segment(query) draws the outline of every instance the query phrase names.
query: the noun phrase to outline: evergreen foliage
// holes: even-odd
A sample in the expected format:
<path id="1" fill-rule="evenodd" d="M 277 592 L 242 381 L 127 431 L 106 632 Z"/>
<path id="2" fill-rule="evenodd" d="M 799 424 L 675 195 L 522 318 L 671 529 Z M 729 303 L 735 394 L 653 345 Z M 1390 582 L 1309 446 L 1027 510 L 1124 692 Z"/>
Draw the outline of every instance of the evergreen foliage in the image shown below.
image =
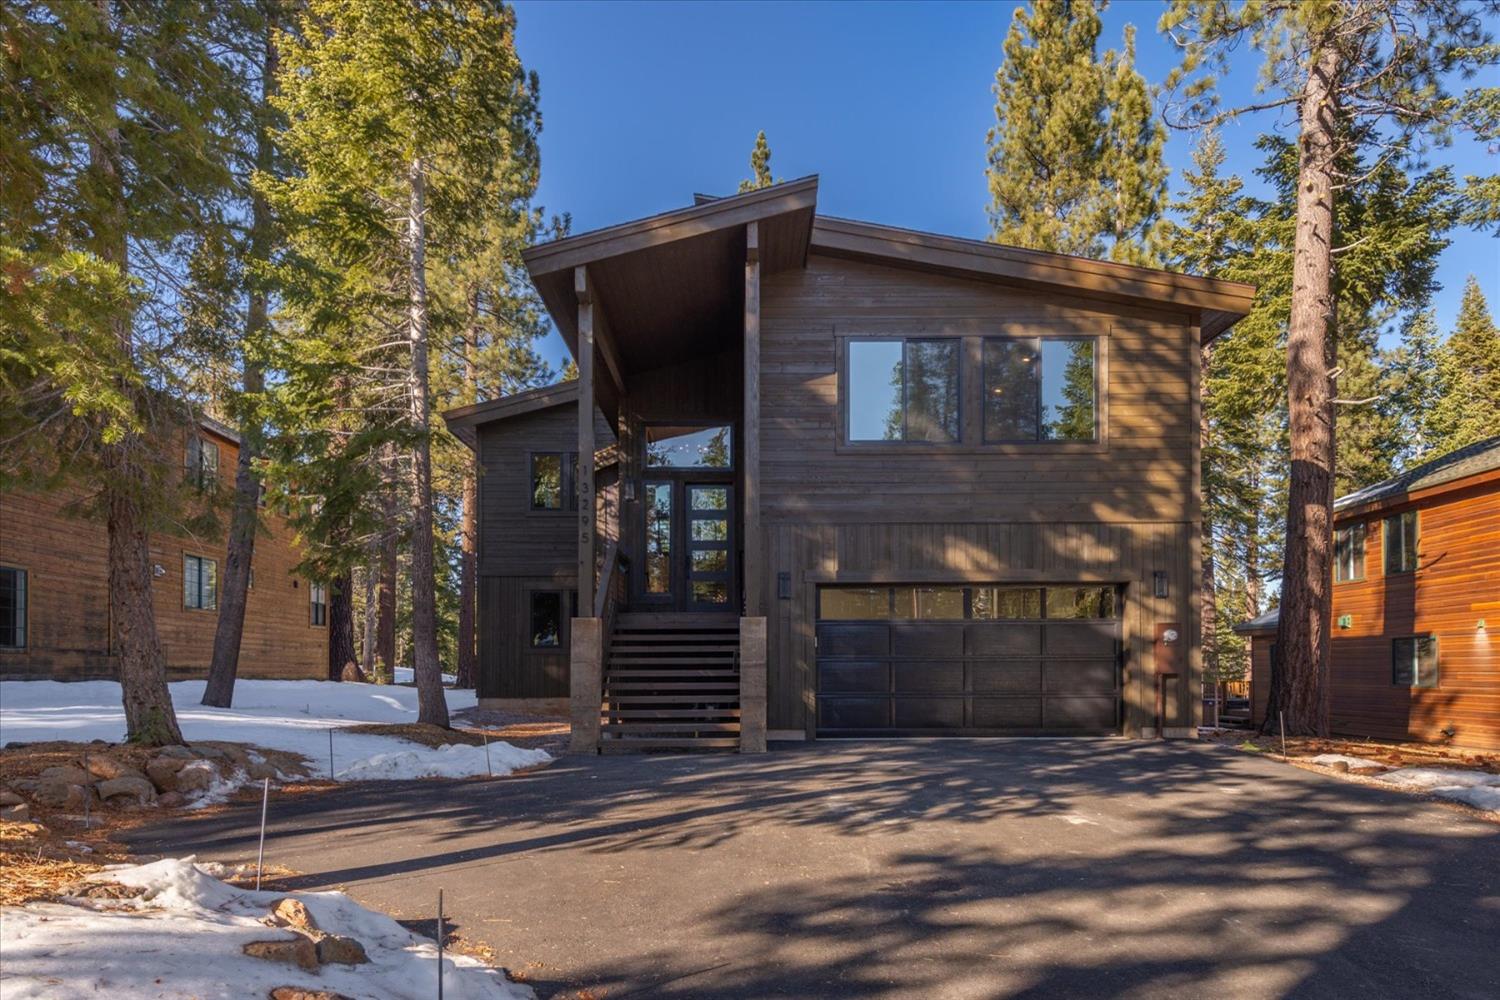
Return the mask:
<path id="1" fill-rule="evenodd" d="M 1432 459 L 1500 434 L 1500 335 L 1476 279 L 1471 275 L 1468 279 L 1453 332 L 1437 351 L 1433 374 L 1436 385 L 1426 425 Z"/>
<path id="2" fill-rule="evenodd" d="M 771 154 L 764 129 L 758 132 L 750 157 L 752 178 L 740 181 L 738 188 L 739 193 L 762 189 L 781 181 L 772 177 L 770 165 Z"/>

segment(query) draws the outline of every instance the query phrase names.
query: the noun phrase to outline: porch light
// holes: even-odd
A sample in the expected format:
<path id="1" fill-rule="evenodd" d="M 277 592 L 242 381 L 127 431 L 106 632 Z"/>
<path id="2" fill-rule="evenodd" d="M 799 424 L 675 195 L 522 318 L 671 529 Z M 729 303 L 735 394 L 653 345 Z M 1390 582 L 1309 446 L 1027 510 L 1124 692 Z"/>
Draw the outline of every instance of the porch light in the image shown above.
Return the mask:
<path id="1" fill-rule="evenodd" d="M 1486 630 L 1486 620 L 1482 618 L 1477 621 L 1476 627 L 1478 631 L 1482 631 Z"/>

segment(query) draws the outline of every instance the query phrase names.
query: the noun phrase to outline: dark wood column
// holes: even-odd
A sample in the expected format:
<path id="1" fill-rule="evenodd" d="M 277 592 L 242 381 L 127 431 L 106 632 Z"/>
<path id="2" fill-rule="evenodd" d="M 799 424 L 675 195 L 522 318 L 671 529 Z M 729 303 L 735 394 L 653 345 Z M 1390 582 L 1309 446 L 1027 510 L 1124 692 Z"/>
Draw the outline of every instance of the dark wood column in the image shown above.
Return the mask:
<path id="1" fill-rule="evenodd" d="M 744 293 L 742 457 L 743 477 L 742 493 L 743 515 L 745 614 L 752 617 L 764 614 L 765 571 L 763 557 L 759 491 L 760 463 L 760 263 L 758 223 L 750 222 L 746 227 L 745 287 Z"/>
<path id="2" fill-rule="evenodd" d="M 594 304 L 586 267 L 580 266 L 574 269 L 575 292 L 578 304 L 578 330 L 576 360 L 578 371 L 578 460 L 577 467 L 578 555 L 577 589 L 581 608 L 585 600 L 591 604 L 596 587 L 595 572 L 595 472 L 594 468 L 595 432 L 593 413 L 595 404 L 594 371 Z"/>

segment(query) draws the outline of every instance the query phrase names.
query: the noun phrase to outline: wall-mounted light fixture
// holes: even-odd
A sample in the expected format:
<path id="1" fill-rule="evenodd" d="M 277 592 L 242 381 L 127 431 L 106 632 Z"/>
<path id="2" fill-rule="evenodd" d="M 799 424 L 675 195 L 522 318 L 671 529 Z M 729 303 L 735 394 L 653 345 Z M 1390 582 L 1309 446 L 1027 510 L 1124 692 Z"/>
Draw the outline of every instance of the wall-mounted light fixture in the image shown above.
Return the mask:
<path id="1" fill-rule="evenodd" d="M 153 564 L 152 569 L 153 577 L 158 578 L 165 576 L 166 571 L 165 567 L 159 563 L 157 564 Z"/>
<path id="2" fill-rule="evenodd" d="M 1166 572 L 1156 570 L 1153 574 L 1153 588 L 1154 596 L 1158 598 L 1165 598 L 1169 596 L 1168 576 Z"/>
<path id="3" fill-rule="evenodd" d="M 1353 618 L 1352 614 L 1345 614 L 1338 617 L 1337 622 L 1337 627 L 1341 629 L 1352 629 Z"/>
<path id="4" fill-rule="evenodd" d="M 1476 629 L 1480 631 L 1486 630 L 1486 620 L 1482 618 L 1477 621 Z"/>

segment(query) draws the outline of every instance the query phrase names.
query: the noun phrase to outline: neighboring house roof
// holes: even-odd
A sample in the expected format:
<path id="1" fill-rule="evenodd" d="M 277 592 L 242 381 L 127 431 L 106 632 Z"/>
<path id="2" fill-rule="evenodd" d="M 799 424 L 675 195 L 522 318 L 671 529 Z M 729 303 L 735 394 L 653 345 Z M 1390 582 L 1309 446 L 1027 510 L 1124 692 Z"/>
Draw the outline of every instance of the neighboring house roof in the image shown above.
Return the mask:
<path id="1" fill-rule="evenodd" d="M 1279 608 L 1275 608 L 1247 621 L 1232 626 L 1232 631 L 1242 634 L 1274 633 L 1278 627 L 1279 619 Z"/>
<path id="2" fill-rule="evenodd" d="M 1473 476 L 1500 470 L 1500 435 L 1470 445 L 1434 460 L 1407 470 L 1398 475 L 1341 497 L 1334 502 L 1334 509 L 1341 512 L 1357 508 L 1379 507 L 1422 491 L 1455 483 Z"/>

